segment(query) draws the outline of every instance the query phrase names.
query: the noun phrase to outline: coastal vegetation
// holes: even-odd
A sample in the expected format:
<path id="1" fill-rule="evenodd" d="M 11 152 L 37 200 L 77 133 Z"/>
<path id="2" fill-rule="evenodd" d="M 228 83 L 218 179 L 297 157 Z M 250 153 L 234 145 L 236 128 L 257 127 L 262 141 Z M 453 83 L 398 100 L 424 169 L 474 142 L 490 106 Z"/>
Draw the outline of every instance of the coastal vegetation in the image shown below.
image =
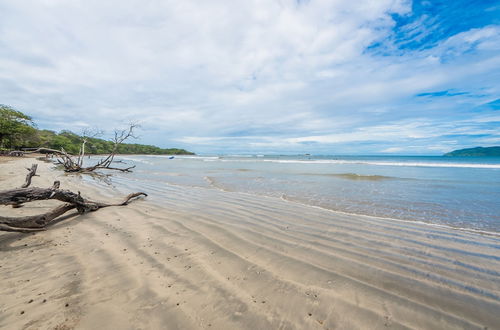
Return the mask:
<path id="1" fill-rule="evenodd" d="M 496 146 L 492 147 L 480 147 L 470 148 L 455 150 L 451 152 L 444 154 L 444 156 L 465 157 L 500 157 L 500 146 Z"/>
<path id="2" fill-rule="evenodd" d="M 8 106 L 0 105 L 0 147 L 7 151 L 12 150 L 16 154 L 39 152 L 56 155 L 58 163 L 62 165 L 66 172 L 90 173 L 97 169 L 106 169 L 128 171 L 135 166 L 124 168 L 112 167 L 115 155 L 120 152 L 125 153 L 145 152 L 156 153 L 171 153 L 172 149 L 161 149 L 156 147 L 137 144 L 128 146 L 122 142 L 134 136 L 134 130 L 139 125 L 131 123 L 128 128 L 123 130 L 115 130 L 113 139 L 106 141 L 94 137 L 99 133 L 91 134 L 87 131 L 80 136 L 68 131 L 64 131 L 58 134 L 47 130 L 38 130 L 31 117 Z M 67 190 L 60 189 L 60 182 L 56 180 L 50 188 L 30 187 L 33 177 L 37 176 L 38 164 L 33 164 L 28 170 L 25 182 L 20 188 L 0 191 L 0 205 L 9 205 L 16 209 L 28 202 L 46 200 L 58 200 L 65 203 L 42 214 L 18 216 L 0 216 L 0 231 L 23 232 L 30 232 L 44 230 L 50 225 L 59 220 L 61 215 L 75 208 L 79 214 L 95 211 L 101 208 L 113 206 L 124 206 L 134 199 L 147 196 L 145 192 L 137 192 L 127 195 L 124 200 L 116 203 L 103 203 L 84 198 L 78 193 Z M 92 166 L 84 167 L 83 162 L 86 152 L 86 148 L 96 153 L 107 153 L 108 155 Z M 174 149 L 173 151 L 182 153 L 187 151 L 180 149 Z M 34 151 L 19 151 L 30 149 Z M 73 156 L 70 152 L 78 155 Z"/>
<path id="3" fill-rule="evenodd" d="M 75 154 L 79 153 L 83 139 L 86 139 L 86 147 L 87 153 L 94 154 L 108 154 L 112 152 L 115 146 L 114 141 L 109 141 L 93 136 L 84 136 L 85 134 L 79 135 L 67 130 L 64 130 L 58 133 L 50 130 L 38 129 L 36 125 L 31 117 L 6 105 L 0 105 L 0 150 L 21 150 L 27 148 L 44 148 L 60 150 L 63 149 L 70 154 Z M 184 149 L 174 148 L 161 148 L 156 146 L 150 145 L 126 143 L 122 143 L 117 147 L 116 154 L 142 154 L 165 155 L 194 154 Z"/>

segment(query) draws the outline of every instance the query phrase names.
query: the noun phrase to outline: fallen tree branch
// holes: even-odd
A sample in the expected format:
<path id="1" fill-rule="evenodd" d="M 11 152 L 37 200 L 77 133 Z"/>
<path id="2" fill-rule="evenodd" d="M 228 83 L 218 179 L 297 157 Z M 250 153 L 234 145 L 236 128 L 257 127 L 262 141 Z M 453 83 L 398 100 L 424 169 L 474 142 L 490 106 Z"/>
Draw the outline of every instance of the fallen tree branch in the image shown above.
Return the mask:
<path id="1" fill-rule="evenodd" d="M 59 181 L 55 181 L 53 186 L 49 188 L 40 188 L 36 187 L 20 188 L 2 191 L 0 193 L 0 205 L 5 205 L 22 204 L 28 202 L 39 200 L 45 200 L 54 199 L 75 204 L 83 203 L 83 198 L 80 196 L 68 190 L 63 190 L 59 189 Z"/>
<path id="2" fill-rule="evenodd" d="M 126 168 L 122 168 L 108 167 L 110 166 L 106 167 L 96 167 L 102 169 L 116 170 L 124 172 L 131 172 L 130 170 L 136 167 L 136 165 Z"/>
<path id="3" fill-rule="evenodd" d="M 48 200 L 53 199 L 65 202 L 65 204 L 59 206 L 45 213 L 31 216 L 15 217 L 10 217 L 0 216 L 0 231 L 4 231 L 27 232 L 43 230 L 49 225 L 57 220 L 57 218 L 70 210 L 75 209 L 81 214 L 98 210 L 98 209 L 111 206 L 127 206 L 132 199 L 142 196 L 148 196 L 143 192 L 138 192 L 127 195 L 123 201 L 115 203 L 106 203 L 89 200 L 82 197 L 79 192 L 75 193 L 68 190 L 59 189 L 60 184 L 57 180 L 51 188 L 40 188 L 36 187 L 26 188 L 20 188 L 2 191 L 0 193 L 0 205 L 11 205 L 18 206 L 24 203 L 39 200 Z"/>
<path id="4" fill-rule="evenodd" d="M 47 148 L 40 147 L 42 148 L 23 148 L 23 152 L 26 154 L 38 153 L 49 154 L 54 154 L 70 156 L 71 155 L 67 154 L 64 150 L 59 150 Z"/>
<path id="5" fill-rule="evenodd" d="M 8 156 L 18 157 L 22 157 L 24 154 L 24 152 L 19 150 L 13 150 L 8 153 Z"/>
<path id="6" fill-rule="evenodd" d="M 28 172 L 29 171 L 26 177 L 25 183 L 20 187 L 22 188 L 26 188 L 31 185 L 31 180 L 33 176 L 37 176 L 36 173 L 38 164 L 32 164 L 31 168 L 27 168 Z"/>
<path id="7" fill-rule="evenodd" d="M 38 215 L 19 217 L 8 217 L 0 216 L 0 230 L 7 231 L 26 232 L 46 230 L 44 228 L 58 217 L 62 215 L 68 211 L 75 208 L 77 205 L 69 204 L 64 204 L 59 206 L 48 212 Z"/>

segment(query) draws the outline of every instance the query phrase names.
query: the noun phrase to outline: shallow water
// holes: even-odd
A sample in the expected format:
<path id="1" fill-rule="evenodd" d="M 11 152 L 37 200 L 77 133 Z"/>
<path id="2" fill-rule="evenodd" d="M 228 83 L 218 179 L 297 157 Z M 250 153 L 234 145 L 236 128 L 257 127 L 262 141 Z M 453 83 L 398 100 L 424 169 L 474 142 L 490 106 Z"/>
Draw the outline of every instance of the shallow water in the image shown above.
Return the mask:
<path id="1" fill-rule="evenodd" d="M 438 157 L 312 156 L 176 156 L 173 160 L 165 156 L 123 156 L 118 159 L 136 166 L 133 173 L 118 173 L 112 181 L 128 188 L 139 188 L 145 185 L 159 191 L 166 185 L 178 185 L 247 193 L 274 197 L 341 212 L 415 221 L 490 232 L 500 232 L 500 163 L 500 158 L 467 157 L 463 158 Z"/>
<path id="2" fill-rule="evenodd" d="M 0 277 L 8 279 L 0 289 L 1 328 L 53 328 L 55 323 L 67 328 L 172 328 L 191 329 L 212 327 L 218 329 L 308 329 L 317 327 L 348 329 L 497 329 L 500 322 L 500 234 L 489 235 L 408 221 L 340 213 L 257 193 L 228 192 L 203 175 L 210 171 L 218 182 L 224 179 L 233 182 L 243 173 L 250 175 L 255 169 L 240 166 L 224 170 L 203 166 L 203 160 L 166 160 L 156 157 L 133 157 L 138 165 L 137 171 L 130 173 L 107 172 L 110 176 L 105 181 L 89 175 L 66 175 L 61 171 L 51 171 L 49 164 L 39 164 L 38 186 L 49 186 L 55 180 L 60 180 L 62 187 L 99 201 L 114 201 L 132 189 L 147 191 L 150 195 L 125 207 L 113 207 L 69 218 L 36 235 L 5 233 L 0 236 Z M 273 173 L 266 164 L 262 172 L 268 185 L 278 177 L 283 180 L 289 177 L 304 185 L 302 176 L 342 180 L 347 188 L 350 183 L 381 183 L 396 180 L 390 174 L 322 173 L 305 174 Z M 28 166 L 33 160 L 26 158 L 2 166 L 2 173 L 6 174 Z M 9 187 L 18 187 L 20 177 L 12 176 L 2 182 Z M 19 211 L 39 213 L 40 205 L 30 203 Z M 9 215 L 18 213 L 19 209 L 8 208 Z M 66 305 L 64 316 L 59 312 L 62 305 Z M 37 308 L 43 297 L 44 309 Z M 183 180 L 173 184 L 172 178 Z"/>

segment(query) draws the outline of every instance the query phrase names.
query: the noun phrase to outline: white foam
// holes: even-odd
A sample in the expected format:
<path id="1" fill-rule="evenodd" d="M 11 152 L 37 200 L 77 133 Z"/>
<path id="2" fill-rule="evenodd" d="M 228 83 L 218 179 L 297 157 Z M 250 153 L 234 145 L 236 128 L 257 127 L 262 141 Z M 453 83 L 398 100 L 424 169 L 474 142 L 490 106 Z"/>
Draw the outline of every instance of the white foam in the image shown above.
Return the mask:
<path id="1" fill-rule="evenodd" d="M 278 163 L 301 164 L 356 164 L 363 165 L 386 166 L 418 167 L 433 167 L 456 168 L 475 168 L 496 169 L 500 169 L 500 164 L 484 164 L 470 163 L 436 162 L 397 162 L 375 161 L 349 160 L 292 160 L 270 159 L 229 159 L 225 158 L 221 159 L 217 157 L 207 157 L 202 160 L 209 161 L 234 162 L 263 162 Z"/>

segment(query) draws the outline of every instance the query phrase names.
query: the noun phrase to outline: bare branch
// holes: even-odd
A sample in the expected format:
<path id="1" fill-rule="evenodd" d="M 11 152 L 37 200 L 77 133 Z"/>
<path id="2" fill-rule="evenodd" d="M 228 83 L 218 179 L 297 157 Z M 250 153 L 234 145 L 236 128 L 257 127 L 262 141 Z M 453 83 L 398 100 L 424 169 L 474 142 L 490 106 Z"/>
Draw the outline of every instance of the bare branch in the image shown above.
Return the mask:
<path id="1" fill-rule="evenodd" d="M 128 172 L 136 166 L 132 166 L 127 168 L 121 168 L 111 167 L 115 156 L 118 151 L 119 145 L 129 138 L 136 138 L 135 131 L 140 125 L 133 122 L 129 124 L 128 128 L 121 130 L 115 130 L 113 140 L 112 138 L 113 146 L 111 152 L 103 159 L 99 160 L 94 166 L 83 167 L 83 162 L 85 154 L 85 146 L 89 139 L 101 134 L 102 132 L 98 130 L 93 131 L 89 130 L 84 130 L 82 134 L 82 144 L 79 151 L 78 156 L 74 157 L 66 152 L 64 149 L 58 150 L 47 148 L 29 148 L 25 149 L 24 153 L 36 153 L 36 152 L 53 154 L 58 156 L 57 162 L 63 166 L 66 172 L 80 172 L 78 173 L 92 172 L 98 169 L 105 169 L 118 170 L 124 172 Z"/>
<path id="2" fill-rule="evenodd" d="M 93 138 L 98 136 L 102 134 L 102 131 L 101 131 L 97 129 L 92 129 L 86 128 L 82 130 L 81 139 L 82 137 L 82 144 L 79 151 L 79 155 L 77 160 L 76 162 L 80 168 L 81 167 L 82 167 L 85 154 L 85 148 L 86 144 L 90 138 Z"/>
<path id="3" fill-rule="evenodd" d="M 32 164 L 32 167 L 26 169 L 29 171 L 26 177 L 25 182 L 21 187 L 22 188 L 27 188 L 29 185 L 30 187 L 31 181 L 33 176 L 37 176 L 36 173 L 38 164 Z"/>
<path id="4" fill-rule="evenodd" d="M 136 123 L 132 122 L 127 129 L 121 130 L 115 130 L 114 135 L 113 141 L 114 143 L 113 148 L 110 154 L 104 159 L 99 162 L 95 167 L 98 168 L 109 168 L 113 161 L 119 146 L 122 143 L 129 138 L 137 138 L 134 134 L 134 130 L 140 127 L 140 125 Z"/>
<path id="5" fill-rule="evenodd" d="M 0 192 L 0 205 L 17 205 L 31 201 L 57 199 L 66 203 L 55 208 L 48 212 L 38 215 L 19 217 L 10 217 L 0 216 L 0 230 L 7 231 L 11 231 L 26 232 L 43 229 L 53 222 L 60 216 L 68 211 L 76 208 L 80 214 L 95 211 L 101 208 L 113 206 L 125 206 L 133 199 L 143 196 L 147 196 L 147 193 L 139 192 L 129 194 L 123 201 L 115 203 L 106 203 L 89 200 L 82 197 L 79 192 L 75 193 L 68 190 L 63 190 L 59 189 L 59 183 L 57 180 L 51 188 L 39 188 L 35 187 L 29 188 L 19 188 Z"/>

